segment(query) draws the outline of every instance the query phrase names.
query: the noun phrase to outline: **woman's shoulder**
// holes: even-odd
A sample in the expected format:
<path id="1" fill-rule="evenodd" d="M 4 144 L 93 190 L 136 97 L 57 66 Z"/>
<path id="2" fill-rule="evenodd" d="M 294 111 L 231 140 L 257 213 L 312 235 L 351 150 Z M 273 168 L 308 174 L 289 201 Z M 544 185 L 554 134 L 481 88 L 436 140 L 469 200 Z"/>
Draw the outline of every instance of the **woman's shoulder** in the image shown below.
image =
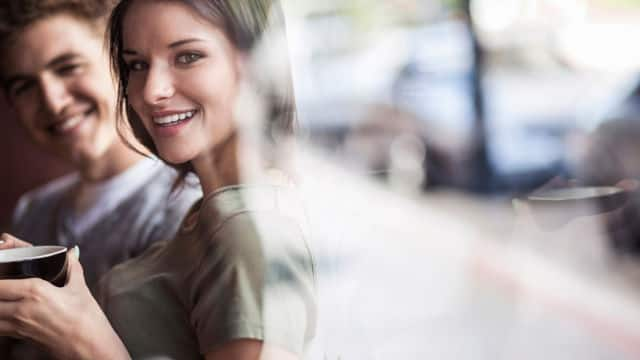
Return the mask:
<path id="1" fill-rule="evenodd" d="M 225 189 L 223 193 L 203 199 L 199 215 L 197 230 L 191 238 L 195 243 L 190 244 L 193 258 L 213 269 L 230 268 L 241 268 L 245 271 L 261 273 L 261 277 L 274 278 L 273 271 L 285 269 L 300 269 L 297 273 L 306 275 L 311 283 L 315 277 L 313 260 L 308 241 L 303 210 L 293 206 L 284 195 L 287 189 L 280 188 L 240 187 L 242 188 Z"/>
<path id="2" fill-rule="evenodd" d="M 208 233 L 218 234 L 222 231 L 235 233 L 239 231 L 242 232 L 246 229 L 257 231 L 256 227 L 268 227 L 271 232 L 280 229 L 285 230 L 290 227 L 302 229 L 306 221 L 304 217 L 305 211 L 295 189 L 289 187 L 270 185 L 238 185 L 223 188 L 206 197 L 202 201 L 198 218 L 198 222 L 202 227 L 207 229 Z"/>
<path id="3" fill-rule="evenodd" d="M 304 211 L 297 201 L 291 201 L 290 189 L 277 186 L 235 186 L 221 189 L 217 192 L 204 198 L 200 207 L 197 226 L 198 240 L 201 246 L 212 248 L 223 257 L 233 254 L 240 256 L 268 256 L 273 251 L 279 252 L 283 249 L 307 252 L 307 239 Z"/>

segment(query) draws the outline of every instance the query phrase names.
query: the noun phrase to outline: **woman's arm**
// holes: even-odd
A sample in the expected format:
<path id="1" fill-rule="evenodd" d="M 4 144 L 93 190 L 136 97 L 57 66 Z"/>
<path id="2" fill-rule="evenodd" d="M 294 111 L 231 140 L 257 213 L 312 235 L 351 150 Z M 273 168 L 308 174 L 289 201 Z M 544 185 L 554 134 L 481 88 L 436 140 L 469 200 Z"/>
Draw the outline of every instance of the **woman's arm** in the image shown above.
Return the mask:
<path id="1" fill-rule="evenodd" d="M 59 288 L 39 278 L 33 278 L 17 280 L 0 280 L 0 336 L 7 336 L 30 339 L 41 345 L 54 356 L 61 359 L 128 359 L 129 356 L 125 347 L 112 328 L 106 317 L 86 286 L 81 266 L 75 255 L 68 253 L 68 282 L 64 287 Z"/>
<path id="2" fill-rule="evenodd" d="M 313 276 L 310 261 L 306 261 L 306 247 L 299 227 L 288 218 L 277 213 L 259 214 L 265 218 L 257 218 L 252 213 L 241 213 L 227 220 L 217 231 L 215 240 L 209 243 L 208 257 L 203 258 L 193 278 L 192 300 L 195 305 L 192 313 L 201 349 L 208 359 L 224 359 L 251 360 L 256 359 L 291 360 L 299 358 L 296 354 L 302 351 L 315 323 L 315 305 L 313 289 Z"/>
<path id="3" fill-rule="evenodd" d="M 206 354 L 206 360 L 296 360 L 299 358 L 288 351 L 272 346 L 265 346 L 262 341 L 246 339 L 242 339 L 229 342 Z"/>

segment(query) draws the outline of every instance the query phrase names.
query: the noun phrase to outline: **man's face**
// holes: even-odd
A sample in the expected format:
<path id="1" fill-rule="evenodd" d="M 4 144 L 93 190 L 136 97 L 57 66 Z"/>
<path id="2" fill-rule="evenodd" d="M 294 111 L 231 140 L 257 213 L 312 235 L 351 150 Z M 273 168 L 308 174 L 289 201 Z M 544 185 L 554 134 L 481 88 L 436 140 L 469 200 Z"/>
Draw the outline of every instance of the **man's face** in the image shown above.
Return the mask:
<path id="1" fill-rule="evenodd" d="M 116 105 L 115 86 L 109 71 L 108 58 L 103 46 L 102 35 L 88 24 L 66 14 L 59 14 L 36 22 L 28 26 L 8 47 L 2 69 L 2 78 L 9 102 L 16 112 L 18 119 L 27 130 L 35 142 L 52 153 L 77 166 L 100 158 L 118 140 L 114 122 Z"/>

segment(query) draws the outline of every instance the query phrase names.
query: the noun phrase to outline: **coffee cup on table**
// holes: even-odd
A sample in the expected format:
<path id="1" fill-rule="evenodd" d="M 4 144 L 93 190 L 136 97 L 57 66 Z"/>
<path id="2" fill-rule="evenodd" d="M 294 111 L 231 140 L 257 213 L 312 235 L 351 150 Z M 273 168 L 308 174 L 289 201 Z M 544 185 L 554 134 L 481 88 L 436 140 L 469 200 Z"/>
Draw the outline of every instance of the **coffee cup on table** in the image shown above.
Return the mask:
<path id="1" fill-rule="evenodd" d="M 543 229 L 551 230 L 562 226 L 579 217 L 596 215 L 606 213 L 621 208 L 628 201 L 630 192 L 623 188 L 616 186 L 589 186 L 585 187 L 571 187 L 539 190 L 523 198 L 516 201 L 526 206 L 534 219 Z"/>
<path id="2" fill-rule="evenodd" d="M 35 246 L 33 247 L 25 247 L 0 250 L 0 280 L 7 279 L 20 279 L 36 277 L 43 279 L 59 287 L 65 286 L 67 276 L 67 248 L 63 246 Z"/>

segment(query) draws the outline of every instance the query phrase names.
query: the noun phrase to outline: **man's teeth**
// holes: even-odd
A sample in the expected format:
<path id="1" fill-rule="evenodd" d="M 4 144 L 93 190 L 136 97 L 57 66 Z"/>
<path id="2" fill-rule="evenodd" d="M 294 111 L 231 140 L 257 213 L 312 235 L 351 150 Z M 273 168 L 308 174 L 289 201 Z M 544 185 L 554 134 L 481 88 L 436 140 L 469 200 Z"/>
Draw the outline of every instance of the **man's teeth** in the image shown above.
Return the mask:
<path id="1" fill-rule="evenodd" d="M 77 125 L 83 120 L 84 116 L 82 115 L 76 115 L 76 116 L 69 118 L 58 124 L 56 126 L 58 130 L 63 132 L 68 130 L 71 129 Z"/>
<path id="2" fill-rule="evenodd" d="M 160 125 L 166 125 L 176 123 L 180 121 L 182 121 L 186 119 L 189 119 L 194 115 L 195 111 L 187 111 L 189 112 L 180 113 L 166 116 L 158 117 L 154 117 L 153 120 L 155 124 Z"/>

